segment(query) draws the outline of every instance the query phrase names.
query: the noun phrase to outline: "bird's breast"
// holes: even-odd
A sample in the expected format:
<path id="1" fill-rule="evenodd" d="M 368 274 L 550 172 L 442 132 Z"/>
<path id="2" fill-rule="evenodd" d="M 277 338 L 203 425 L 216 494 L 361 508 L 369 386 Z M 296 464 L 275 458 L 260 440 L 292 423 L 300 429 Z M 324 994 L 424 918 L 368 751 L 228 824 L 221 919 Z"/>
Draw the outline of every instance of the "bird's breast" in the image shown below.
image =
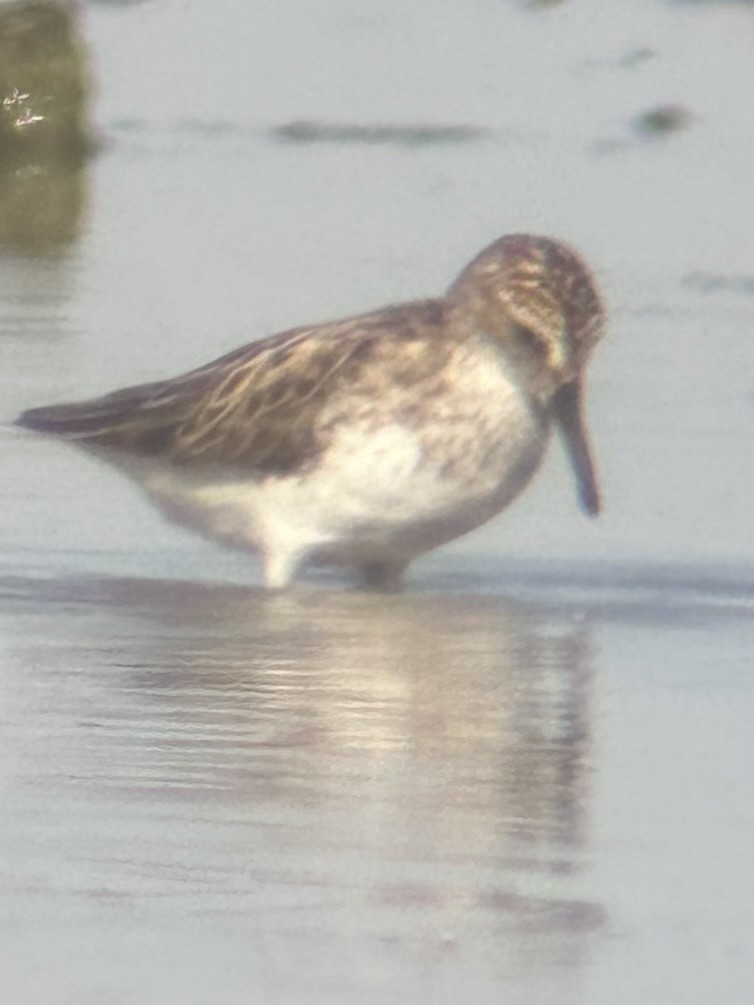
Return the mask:
<path id="1" fill-rule="evenodd" d="M 332 438 L 308 478 L 311 497 L 324 499 L 345 527 L 412 527 L 416 533 L 424 524 L 428 534 L 449 538 L 473 528 L 506 506 L 522 490 L 540 464 L 549 436 L 549 420 L 523 388 L 493 346 L 460 353 L 451 366 L 417 388 L 388 388 L 367 404 L 355 390 L 349 411 L 347 399 L 339 401 L 339 420 L 331 425 Z"/>

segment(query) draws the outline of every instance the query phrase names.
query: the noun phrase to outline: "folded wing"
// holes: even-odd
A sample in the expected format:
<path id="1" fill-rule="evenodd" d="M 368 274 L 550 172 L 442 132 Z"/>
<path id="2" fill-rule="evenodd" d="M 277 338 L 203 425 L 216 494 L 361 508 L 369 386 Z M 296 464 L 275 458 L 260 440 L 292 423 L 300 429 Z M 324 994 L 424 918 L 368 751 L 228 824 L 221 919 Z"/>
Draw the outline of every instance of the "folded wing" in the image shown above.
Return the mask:
<path id="1" fill-rule="evenodd" d="M 318 420 L 326 404 L 344 388 L 357 393 L 360 384 L 368 383 L 373 394 L 375 382 L 400 382 L 410 371 L 414 379 L 417 371 L 437 372 L 444 361 L 448 341 L 432 337 L 444 322 L 445 304 L 441 301 L 423 301 L 317 327 L 295 329 L 243 347 L 207 365 L 176 378 L 128 388 L 83 402 L 31 409 L 19 416 L 18 425 L 94 447 L 160 457 L 172 463 L 236 465 L 270 473 L 289 471 L 316 455 L 322 445 L 322 429 Z"/>

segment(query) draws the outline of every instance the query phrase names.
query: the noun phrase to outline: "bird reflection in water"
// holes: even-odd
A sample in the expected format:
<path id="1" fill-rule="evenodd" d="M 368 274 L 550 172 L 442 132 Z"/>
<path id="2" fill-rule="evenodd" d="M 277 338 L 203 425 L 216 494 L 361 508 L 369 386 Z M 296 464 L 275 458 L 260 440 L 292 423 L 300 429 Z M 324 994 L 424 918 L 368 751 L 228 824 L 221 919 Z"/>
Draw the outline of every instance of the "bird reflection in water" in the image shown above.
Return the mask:
<path id="1" fill-rule="evenodd" d="M 503 969 L 532 951 L 572 970 L 605 918 L 584 884 L 589 870 L 591 777 L 594 760 L 590 623 L 507 597 L 418 593 L 404 597 L 322 591 L 272 595 L 244 587 L 105 580 L 61 585 L 57 599 L 82 610 L 90 655 L 77 695 L 92 731 L 83 761 L 59 767 L 128 807 L 129 826 L 138 830 L 156 813 L 184 818 L 188 805 L 203 853 L 196 862 L 178 842 L 168 853 L 184 865 L 163 878 L 166 895 L 190 882 L 198 903 L 229 882 L 235 897 L 260 897 L 258 908 L 284 907 L 292 897 L 329 905 L 325 916 L 315 911 L 312 924 L 337 927 L 343 898 L 351 905 L 348 926 L 383 929 L 397 938 L 419 918 L 433 927 L 432 946 L 444 931 L 454 946 L 462 945 L 480 925 L 511 950 L 495 963 Z M 82 666 L 80 618 L 75 656 Z"/>

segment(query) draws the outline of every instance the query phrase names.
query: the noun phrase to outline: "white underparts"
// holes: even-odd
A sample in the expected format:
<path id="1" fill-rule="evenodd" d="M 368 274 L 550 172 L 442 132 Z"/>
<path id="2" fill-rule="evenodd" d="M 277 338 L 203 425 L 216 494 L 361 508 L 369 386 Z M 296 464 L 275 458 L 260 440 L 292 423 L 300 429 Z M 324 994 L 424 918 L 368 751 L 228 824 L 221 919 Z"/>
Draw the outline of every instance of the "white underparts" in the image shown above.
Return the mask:
<path id="1" fill-rule="evenodd" d="M 372 582 L 395 586 L 407 564 L 418 555 L 473 529 L 503 509 L 524 487 L 540 463 L 548 438 L 548 424 L 505 371 L 499 358 L 482 358 L 478 352 L 463 373 L 455 375 L 452 391 L 438 402 L 428 401 L 418 417 L 402 418 L 401 401 L 374 401 L 374 407 L 337 424 L 326 448 L 311 465 L 294 474 L 274 476 L 209 467 L 171 466 L 153 459 L 107 456 L 133 478 L 168 517 L 222 543 L 261 552 L 266 585 L 277 589 L 286 586 L 305 562 L 358 566 Z"/>

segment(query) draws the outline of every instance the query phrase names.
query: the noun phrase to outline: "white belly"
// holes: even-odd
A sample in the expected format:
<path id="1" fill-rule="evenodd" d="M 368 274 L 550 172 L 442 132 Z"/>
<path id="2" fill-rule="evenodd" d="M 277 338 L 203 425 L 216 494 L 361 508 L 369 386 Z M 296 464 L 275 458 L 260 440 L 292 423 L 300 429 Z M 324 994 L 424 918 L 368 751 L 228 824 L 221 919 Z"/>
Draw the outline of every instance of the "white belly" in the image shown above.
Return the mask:
<path id="1" fill-rule="evenodd" d="M 380 562 L 401 568 L 418 555 L 475 528 L 503 509 L 525 486 L 541 462 L 549 436 L 549 422 L 520 391 L 519 386 L 487 362 L 479 374 L 470 373 L 461 394 L 444 398 L 433 415 L 430 403 L 420 419 L 399 420 L 400 408 L 386 401 L 354 421 L 340 422 L 327 448 L 308 469 L 286 476 L 262 476 L 208 467 L 172 466 L 146 458 L 109 457 L 137 481 L 168 517 L 226 545 L 262 551 L 267 563 L 268 581 L 287 582 L 296 566 L 306 561 L 362 566 Z"/>

